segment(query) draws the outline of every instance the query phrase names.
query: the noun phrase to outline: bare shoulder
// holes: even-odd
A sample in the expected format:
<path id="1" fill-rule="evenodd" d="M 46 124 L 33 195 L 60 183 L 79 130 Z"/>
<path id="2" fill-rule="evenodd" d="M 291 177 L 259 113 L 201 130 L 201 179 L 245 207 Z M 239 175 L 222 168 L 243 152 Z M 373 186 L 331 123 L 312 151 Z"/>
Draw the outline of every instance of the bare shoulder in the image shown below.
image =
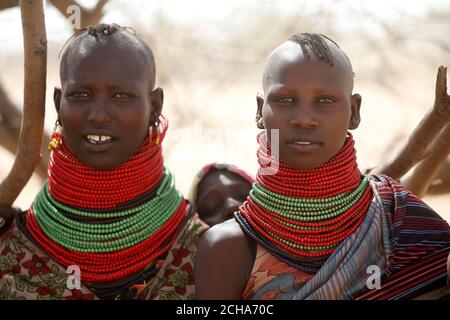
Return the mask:
<path id="1" fill-rule="evenodd" d="M 217 225 L 207 230 L 200 240 L 197 255 L 195 273 L 196 277 L 197 299 L 239 299 L 241 296 L 250 275 L 253 265 L 253 257 L 249 242 L 237 222 L 232 219 Z"/>
<path id="2" fill-rule="evenodd" d="M 233 219 L 232 219 L 219 224 L 218 224 L 207 230 L 200 241 L 207 247 L 212 246 L 222 248 L 228 247 L 228 244 L 243 242 L 247 241 L 245 235 L 240 227 L 237 222 Z"/>

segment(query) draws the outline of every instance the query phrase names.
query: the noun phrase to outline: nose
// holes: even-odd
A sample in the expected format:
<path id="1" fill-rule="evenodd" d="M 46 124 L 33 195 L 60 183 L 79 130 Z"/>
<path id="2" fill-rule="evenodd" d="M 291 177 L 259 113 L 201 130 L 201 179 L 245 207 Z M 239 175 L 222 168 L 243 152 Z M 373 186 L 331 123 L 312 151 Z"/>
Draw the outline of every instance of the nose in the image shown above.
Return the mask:
<path id="1" fill-rule="evenodd" d="M 104 96 L 98 96 L 89 107 L 88 120 L 89 122 L 96 123 L 106 123 L 111 121 L 113 117 L 112 118 L 112 113 L 110 109 L 111 107 L 108 97 Z"/>
<path id="2" fill-rule="evenodd" d="M 313 105 L 308 103 L 303 104 L 298 106 L 294 109 L 294 113 L 290 121 L 290 124 L 295 127 L 302 129 L 311 129 L 317 127 L 319 123 L 318 122 L 316 112 Z"/>
<path id="3" fill-rule="evenodd" d="M 226 201 L 224 206 L 224 210 L 225 214 L 230 215 L 231 215 L 236 211 L 237 211 L 242 203 L 243 202 L 239 201 L 232 197 L 229 197 Z"/>

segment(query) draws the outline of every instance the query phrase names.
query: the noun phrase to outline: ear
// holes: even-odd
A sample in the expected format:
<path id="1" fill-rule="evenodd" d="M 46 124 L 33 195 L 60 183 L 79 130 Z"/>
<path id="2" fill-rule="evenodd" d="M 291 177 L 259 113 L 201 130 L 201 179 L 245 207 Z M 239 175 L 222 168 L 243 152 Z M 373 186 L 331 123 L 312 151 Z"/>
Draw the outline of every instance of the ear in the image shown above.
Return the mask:
<path id="1" fill-rule="evenodd" d="M 257 106 L 256 120 L 257 126 L 259 129 L 263 129 L 265 128 L 264 126 L 262 114 L 262 110 L 264 103 L 264 99 L 263 94 L 258 92 L 256 96 Z"/>
<path id="2" fill-rule="evenodd" d="M 353 94 L 351 97 L 351 115 L 348 129 L 353 130 L 359 127 L 360 121 L 360 110 L 362 98 L 359 94 Z"/>
<path id="3" fill-rule="evenodd" d="M 158 120 L 160 115 L 162 111 L 163 105 L 164 96 L 163 89 L 158 87 L 150 93 L 151 109 L 151 113 L 150 118 L 151 124 L 152 124 Z"/>
<path id="4" fill-rule="evenodd" d="M 54 90 L 53 98 L 56 111 L 59 118 L 60 109 L 61 97 L 62 93 L 61 92 L 61 88 L 57 87 L 55 87 Z"/>

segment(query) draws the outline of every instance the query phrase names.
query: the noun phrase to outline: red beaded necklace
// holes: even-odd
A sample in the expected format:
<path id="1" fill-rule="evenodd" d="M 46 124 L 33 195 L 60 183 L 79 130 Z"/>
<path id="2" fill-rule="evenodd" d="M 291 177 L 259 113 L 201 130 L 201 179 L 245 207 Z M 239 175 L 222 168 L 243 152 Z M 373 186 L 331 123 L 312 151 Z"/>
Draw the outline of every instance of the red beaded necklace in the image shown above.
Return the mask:
<path id="1" fill-rule="evenodd" d="M 51 152 L 48 168 L 48 178 L 49 192 L 54 198 L 62 203 L 76 207 L 93 209 L 110 208 L 114 207 L 121 203 L 127 202 L 152 189 L 160 180 L 163 174 L 163 165 L 162 149 L 159 144 L 150 143 L 147 139 L 137 152 L 126 162 L 111 170 L 97 170 L 82 163 L 63 142 L 58 149 Z M 167 128 L 167 120 L 161 116 L 162 131 L 160 141 L 164 138 Z"/>
<path id="2" fill-rule="evenodd" d="M 161 145 L 146 140 L 135 155 L 130 158 L 127 162 L 114 169 L 105 171 L 99 171 L 82 164 L 64 143 L 60 147 L 52 152 L 49 163 L 49 178 L 48 183 L 50 196 L 67 206 L 94 210 L 107 209 L 112 209 L 125 202 L 129 203 L 156 187 L 160 182 L 164 174 L 164 170 Z M 144 269 L 170 249 L 176 239 L 179 227 L 190 212 L 190 206 L 183 198 L 180 204 L 169 218 L 159 229 L 144 240 L 133 246 L 112 252 L 105 253 L 85 252 L 74 251 L 60 245 L 47 236 L 37 221 L 35 214 L 40 214 L 31 208 L 26 215 L 25 226 L 32 238 L 54 259 L 63 266 L 76 265 L 81 268 L 81 280 L 92 283 L 109 282 L 124 279 Z M 161 116 L 162 131 L 159 137 L 159 141 L 163 141 L 168 125 L 167 120 Z"/>
<path id="3" fill-rule="evenodd" d="M 272 175 L 263 174 L 274 160 L 268 147 L 265 132 L 257 136 L 260 147 L 257 154 L 260 165 L 257 176 L 257 181 L 245 203 L 239 209 L 239 213 L 235 216 L 238 222 L 249 235 L 271 250 L 276 251 L 278 258 L 284 254 L 284 258 L 292 259 L 303 265 L 307 265 L 306 261 L 312 262 L 316 259 L 323 261 L 333 252 L 337 245 L 354 232 L 362 222 L 373 197 L 372 190 L 366 179 L 363 179 L 357 165 L 353 138 L 350 133 L 338 154 L 318 168 L 307 170 L 299 170 L 289 167 L 280 160 L 278 172 Z"/>
<path id="4" fill-rule="evenodd" d="M 279 171 L 273 175 L 267 175 L 261 174 L 262 169 L 268 167 L 271 161 L 275 161 L 268 150 L 265 133 L 260 133 L 257 138 L 260 146 L 257 154 L 260 165 L 258 172 L 257 180 L 264 186 L 275 192 L 291 197 L 308 198 L 320 198 L 331 197 L 346 191 L 352 190 L 358 186 L 361 181 L 361 175 L 357 164 L 353 136 L 349 133 L 344 145 L 338 153 L 320 167 L 307 170 L 298 170 L 290 167 L 281 161 L 279 163 Z"/>

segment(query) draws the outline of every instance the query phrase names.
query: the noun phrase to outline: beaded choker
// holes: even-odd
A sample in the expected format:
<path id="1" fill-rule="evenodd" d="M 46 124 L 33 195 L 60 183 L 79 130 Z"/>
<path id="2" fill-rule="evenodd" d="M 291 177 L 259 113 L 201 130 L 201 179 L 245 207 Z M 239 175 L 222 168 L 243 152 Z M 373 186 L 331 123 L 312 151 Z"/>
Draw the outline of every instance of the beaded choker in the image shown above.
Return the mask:
<path id="1" fill-rule="evenodd" d="M 32 238 L 54 259 L 63 266 L 76 265 L 80 267 L 82 281 L 93 283 L 108 282 L 124 279 L 151 267 L 155 261 L 165 255 L 175 241 L 179 227 L 187 217 L 190 210 L 188 203 L 176 189 L 173 177 L 169 171 L 163 167 L 161 147 L 146 141 L 135 155 L 116 169 L 105 171 L 98 171 L 84 165 L 63 145 L 52 153 L 49 165 L 49 180 L 44 185 L 26 216 L 25 227 Z M 167 128 L 167 123 L 163 122 L 163 136 Z"/>
<path id="2" fill-rule="evenodd" d="M 162 177 L 163 173 L 163 160 L 161 147 L 146 140 L 137 152 L 126 162 L 111 170 L 97 170 L 81 163 L 63 142 L 60 147 L 51 152 L 48 168 L 48 188 L 52 197 L 61 202 L 78 208 L 101 209 L 114 207 L 121 203 L 131 201 L 140 195 L 155 187 Z"/>
<path id="3" fill-rule="evenodd" d="M 258 242 L 280 259 L 290 265 L 307 272 L 316 272 L 323 263 L 340 243 L 357 229 L 363 220 L 372 199 L 372 191 L 369 185 L 367 176 L 362 176 L 357 165 L 353 138 L 350 133 L 339 153 L 320 167 L 308 170 L 295 170 L 280 161 L 278 173 L 271 175 L 260 174 L 273 159 L 267 147 L 265 132 L 258 135 L 259 144 L 258 157 L 260 168 L 257 175 L 257 182 L 253 184 L 250 194 L 247 200 L 235 215 L 236 220 L 247 234 Z"/>

